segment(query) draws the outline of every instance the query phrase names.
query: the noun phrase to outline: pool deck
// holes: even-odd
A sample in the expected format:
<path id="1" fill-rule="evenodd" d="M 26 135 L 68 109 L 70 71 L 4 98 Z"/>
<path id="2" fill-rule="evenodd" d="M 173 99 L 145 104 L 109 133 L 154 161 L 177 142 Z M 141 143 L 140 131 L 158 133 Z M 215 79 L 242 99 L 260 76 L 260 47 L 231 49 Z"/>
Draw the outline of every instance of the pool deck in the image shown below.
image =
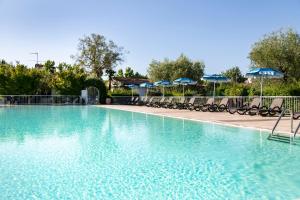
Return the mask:
<path id="1" fill-rule="evenodd" d="M 144 113 L 162 116 L 199 121 L 210 122 L 232 126 L 236 126 L 241 127 L 256 129 L 268 131 L 271 131 L 275 123 L 276 123 L 277 117 L 264 117 L 258 116 L 240 115 L 236 113 L 232 114 L 224 112 L 201 112 L 185 110 L 171 109 L 159 108 L 155 108 L 143 106 L 119 105 L 99 105 L 99 107 L 114 109 L 129 111 L 134 112 Z M 277 132 L 286 133 L 290 133 L 291 128 L 290 117 L 283 117 L 276 129 Z M 294 128 L 300 122 L 294 121 Z"/>

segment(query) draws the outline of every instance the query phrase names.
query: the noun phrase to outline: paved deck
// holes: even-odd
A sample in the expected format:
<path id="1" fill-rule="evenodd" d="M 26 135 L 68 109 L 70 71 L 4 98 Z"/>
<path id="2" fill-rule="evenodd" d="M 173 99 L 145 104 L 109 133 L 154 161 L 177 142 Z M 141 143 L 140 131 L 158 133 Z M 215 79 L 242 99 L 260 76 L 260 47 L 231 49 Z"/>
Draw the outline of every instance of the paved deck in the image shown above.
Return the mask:
<path id="1" fill-rule="evenodd" d="M 164 116 L 193 120 L 211 122 L 235 126 L 266 130 L 271 131 L 275 123 L 276 123 L 277 117 L 271 117 L 251 116 L 247 115 L 231 114 L 225 112 L 219 113 L 221 112 L 201 112 L 185 110 L 170 109 L 158 108 L 154 108 L 143 106 L 119 105 L 98 105 L 100 107 L 123 110 L 127 111 L 145 113 Z M 276 130 L 278 132 L 286 133 L 290 133 L 290 117 L 283 117 L 278 126 Z M 294 127 L 298 123 L 294 122 Z"/>

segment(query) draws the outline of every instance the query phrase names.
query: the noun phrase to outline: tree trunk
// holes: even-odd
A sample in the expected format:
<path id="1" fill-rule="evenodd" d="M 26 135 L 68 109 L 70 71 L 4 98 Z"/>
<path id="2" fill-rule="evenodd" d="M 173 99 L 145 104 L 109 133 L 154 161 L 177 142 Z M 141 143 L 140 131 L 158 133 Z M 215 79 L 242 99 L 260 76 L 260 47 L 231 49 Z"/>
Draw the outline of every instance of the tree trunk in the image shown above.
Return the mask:
<path id="1" fill-rule="evenodd" d="M 110 77 L 109 79 L 109 83 L 108 90 L 111 90 L 111 81 L 112 81 Z"/>

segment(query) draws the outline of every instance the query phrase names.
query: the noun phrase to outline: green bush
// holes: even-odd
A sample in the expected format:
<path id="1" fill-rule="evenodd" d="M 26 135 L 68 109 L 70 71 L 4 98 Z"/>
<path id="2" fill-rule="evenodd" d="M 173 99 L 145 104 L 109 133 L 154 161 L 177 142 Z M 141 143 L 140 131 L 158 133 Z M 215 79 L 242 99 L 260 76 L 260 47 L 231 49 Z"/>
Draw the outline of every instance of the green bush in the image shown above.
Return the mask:
<path id="1" fill-rule="evenodd" d="M 242 84 L 235 84 L 233 85 L 229 85 L 224 91 L 224 95 L 227 96 L 245 96 L 249 95 L 249 88 L 246 86 Z"/>
<path id="2" fill-rule="evenodd" d="M 116 88 L 108 92 L 108 96 L 131 96 L 132 94 L 132 90 L 130 89 L 120 88 Z M 134 91 L 133 95 L 136 96 L 138 96 L 138 94 Z"/>
<path id="3" fill-rule="evenodd" d="M 183 95 L 183 91 L 182 89 L 180 90 L 169 90 L 165 91 L 165 96 L 181 96 Z M 186 89 L 184 93 L 185 96 L 192 96 L 199 95 L 196 90 L 188 89 Z"/>
<path id="4" fill-rule="evenodd" d="M 263 86 L 263 94 L 266 96 L 296 96 L 300 95 L 300 82 L 293 81 L 293 82 L 286 83 L 282 83 L 278 82 L 268 84 Z"/>

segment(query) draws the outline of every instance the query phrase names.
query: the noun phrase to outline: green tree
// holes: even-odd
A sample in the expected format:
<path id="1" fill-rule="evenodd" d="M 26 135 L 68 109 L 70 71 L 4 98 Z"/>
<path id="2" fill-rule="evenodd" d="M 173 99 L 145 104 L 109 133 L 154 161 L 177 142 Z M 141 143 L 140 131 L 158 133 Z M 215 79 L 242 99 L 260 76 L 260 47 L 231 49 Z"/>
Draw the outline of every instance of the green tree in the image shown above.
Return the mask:
<path id="1" fill-rule="evenodd" d="M 77 95 L 79 95 L 82 89 L 84 89 L 84 86 L 87 75 L 82 67 L 75 65 L 73 66 L 63 63 L 59 66 L 63 69 L 57 73 L 54 78 L 53 85 L 54 85 L 54 89 L 60 94 Z"/>
<path id="2" fill-rule="evenodd" d="M 0 62 L 0 64 L 7 64 L 5 60 L 3 59 L 1 59 Z"/>
<path id="3" fill-rule="evenodd" d="M 107 69 L 106 72 L 107 77 L 108 75 L 109 86 L 108 90 L 111 90 L 111 85 L 112 79 L 114 76 L 116 72 L 117 71 L 115 71 L 112 69 Z"/>
<path id="4" fill-rule="evenodd" d="M 119 69 L 117 72 L 117 77 L 124 77 L 124 74 L 122 69 Z"/>
<path id="5" fill-rule="evenodd" d="M 249 56 L 253 65 L 257 67 L 268 67 L 272 68 L 277 69 L 283 72 L 285 76 L 285 80 L 293 79 L 300 80 L 300 35 L 295 31 L 291 29 L 285 30 L 287 31 L 282 30 L 266 35 L 263 39 L 259 41 L 254 44 L 250 53 Z"/>
<path id="6" fill-rule="evenodd" d="M 125 74 L 124 74 L 126 78 L 133 77 L 134 77 L 134 72 L 132 68 L 128 67 L 126 67 L 125 72 Z"/>
<path id="7" fill-rule="evenodd" d="M 200 81 L 203 76 L 205 66 L 203 62 L 199 61 L 193 61 L 184 55 L 182 53 L 176 60 L 172 61 L 168 59 L 162 60 L 164 61 L 159 61 L 153 60 L 149 65 L 148 72 L 149 78 L 153 81 L 164 80 L 168 80 L 172 81 L 176 79 L 181 77 L 185 77 L 190 78 L 197 81 Z"/>
<path id="8" fill-rule="evenodd" d="M 28 68 L 28 67 L 19 63 L 16 65 L 9 64 L 2 62 L 4 63 L 0 63 L 0 95 L 50 95 L 53 89 L 58 93 L 62 95 L 80 95 L 81 90 L 89 86 L 95 86 L 100 89 L 102 103 L 107 94 L 106 89 L 102 80 L 90 78 L 88 73 L 79 65 L 72 65 L 64 63 L 59 63 L 57 71 L 53 73 L 45 69 L 45 67 L 41 69 L 32 68 Z"/>
<path id="9" fill-rule="evenodd" d="M 246 79 L 242 74 L 242 73 L 239 67 L 235 66 L 236 67 L 233 67 L 229 69 L 224 72 L 221 73 L 228 78 L 232 79 L 231 80 L 231 82 L 238 83 L 243 83 Z"/>
<path id="10" fill-rule="evenodd" d="M 96 76 L 96 77 L 101 78 L 105 70 L 112 69 L 119 63 L 123 61 L 122 57 L 123 53 L 123 48 L 118 46 L 112 41 L 107 41 L 105 37 L 101 35 L 97 34 L 91 34 L 90 36 L 86 36 L 79 40 L 78 50 L 80 54 L 71 57 L 76 58 L 77 62 L 82 66 L 89 68 Z"/>
<path id="11" fill-rule="evenodd" d="M 45 70 L 50 72 L 53 73 L 55 72 L 55 62 L 50 60 L 47 60 L 44 64 L 44 68 Z"/>
<path id="12" fill-rule="evenodd" d="M 135 72 L 134 77 L 137 78 L 142 78 L 147 79 L 147 76 L 143 75 L 138 72 Z"/>

